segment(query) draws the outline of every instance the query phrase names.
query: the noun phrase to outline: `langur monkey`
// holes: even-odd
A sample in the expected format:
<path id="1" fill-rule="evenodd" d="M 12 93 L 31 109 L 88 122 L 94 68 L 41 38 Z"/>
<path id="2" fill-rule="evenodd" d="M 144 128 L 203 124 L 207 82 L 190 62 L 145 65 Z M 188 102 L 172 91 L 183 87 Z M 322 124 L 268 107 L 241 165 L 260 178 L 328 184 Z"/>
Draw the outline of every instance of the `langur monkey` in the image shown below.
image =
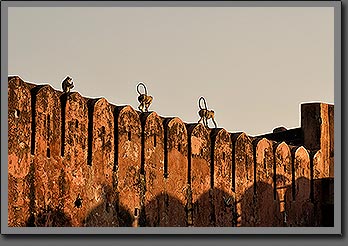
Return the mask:
<path id="1" fill-rule="evenodd" d="M 149 95 L 147 95 L 147 90 L 145 84 L 143 84 L 144 83 L 140 82 L 139 83 L 137 86 L 137 91 L 139 95 L 138 98 L 138 100 L 140 104 L 137 108 L 143 112 L 148 112 L 148 109 L 151 103 L 152 103 L 153 97 Z M 144 94 L 139 91 L 139 87 L 141 84 L 144 88 L 145 92 Z"/>
<path id="2" fill-rule="evenodd" d="M 62 88 L 64 93 L 69 93 L 72 88 L 74 88 L 74 85 L 71 77 L 67 76 L 63 81 L 62 84 Z"/>
<path id="3" fill-rule="evenodd" d="M 208 127 L 208 123 L 207 121 L 211 118 L 215 126 L 216 129 L 217 127 L 217 125 L 214 119 L 214 111 L 212 110 L 208 110 L 207 108 L 206 101 L 204 97 L 200 97 L 199 102 L 199 107 L 200 109 L 198 113 L 200 117 L 199 121 L 197 122 L 200 123 L 203 119 L 203 122 L 204 126 Z M 201 105 L 201 100 L 203 100 L 205 108 L 202 108 Z"/>

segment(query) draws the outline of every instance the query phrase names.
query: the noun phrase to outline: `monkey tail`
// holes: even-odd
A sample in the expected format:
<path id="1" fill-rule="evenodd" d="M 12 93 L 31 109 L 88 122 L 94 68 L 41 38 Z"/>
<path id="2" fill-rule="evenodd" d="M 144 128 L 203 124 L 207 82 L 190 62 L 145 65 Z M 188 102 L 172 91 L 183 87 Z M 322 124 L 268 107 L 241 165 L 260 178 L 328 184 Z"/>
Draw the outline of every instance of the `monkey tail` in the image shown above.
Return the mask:
<path id="1" fill-rule="evenodd" d="M 143 94 L 139 91 L 139 86 L 142 85 L 143 86 L 145 91 L 145 95 L 147 95 L 147 89 L 144 83 L 140 82 L 139 82 L 137 86 L 137 91 L 139 95 Z"/>
<path id="2" fill-rule="evenodd" d="M 205 108 L 206 110 L 207 108 L 207 106 L 206 101 L 204 97 L 200 97 L 199 100 L 199 108 L 202 109 L 203 109 L 201 106 L 201 100 L 203 100 Z"/>

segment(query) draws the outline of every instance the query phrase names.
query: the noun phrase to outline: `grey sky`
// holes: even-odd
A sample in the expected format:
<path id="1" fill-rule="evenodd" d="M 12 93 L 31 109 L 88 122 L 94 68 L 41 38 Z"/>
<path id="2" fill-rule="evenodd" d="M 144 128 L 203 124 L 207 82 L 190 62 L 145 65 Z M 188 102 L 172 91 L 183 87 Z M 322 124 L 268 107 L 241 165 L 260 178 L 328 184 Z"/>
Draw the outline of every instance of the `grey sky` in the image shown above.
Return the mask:
<path id="1" fill-rule="evenodd" d="M 105 97 L 111 104 L 138 106 L 136 89 L 137 81 L 144 81 L 150 95 L 155 97 L 150 109 L 162 116 L 178 116 L 185 122 L 197 122 L 199 118 L 197 101 L 200 96 L 207 98 L 208 108 L 214 109 L 218 126 L 233 132 L 243 131 L 250 135 L 263 134 L 271 131 L 275 127 L 282 125 L 288 128 L 298 127 L 300 123 L 300 103 L 305 102 L 320 101 L 330 103 L 334 103 L 334 7 L 328 7 L 131 7 L 77 7 L 73 8 L 61 7 L 18 7 L 9 9 L 9 42 L 9 75 L 18 75 L 24 80 L 39 84 L 48 82 L 56 89 L 61 89 L 61 82 L 67 74 L 72 76 L 75 82 L 74 90 L 86 97 Z"/>

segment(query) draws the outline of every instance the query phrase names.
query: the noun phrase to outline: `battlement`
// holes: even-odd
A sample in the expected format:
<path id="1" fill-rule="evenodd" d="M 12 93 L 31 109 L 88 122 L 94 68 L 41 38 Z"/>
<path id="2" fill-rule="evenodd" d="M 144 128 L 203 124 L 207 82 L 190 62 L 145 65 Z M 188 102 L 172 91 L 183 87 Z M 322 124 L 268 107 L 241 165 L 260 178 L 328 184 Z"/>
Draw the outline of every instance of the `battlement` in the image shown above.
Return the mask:
<path id="1" fill-rule="evenodd" d="M 8 79 L 8 226 L 185 226 L 333 226 L 334 129 L 334 105 L 322 103 L 306 103 L 301 105 L 301 124 L 299 128 L 278 131 L 260 136 L 250 136 L 242 132 L 229 132 L 222 128 L 209 129 L 200 124 L 188 124 L 177 117 L 165 118 L 154 112 L 142 113 L 127 105 L 113 105 L 104 98 L 92 99 L 83 97 L 77 92 L 66 94 L 53 89 L 50 85 L 37 85 L 25 82 L 16 76 Z"/>

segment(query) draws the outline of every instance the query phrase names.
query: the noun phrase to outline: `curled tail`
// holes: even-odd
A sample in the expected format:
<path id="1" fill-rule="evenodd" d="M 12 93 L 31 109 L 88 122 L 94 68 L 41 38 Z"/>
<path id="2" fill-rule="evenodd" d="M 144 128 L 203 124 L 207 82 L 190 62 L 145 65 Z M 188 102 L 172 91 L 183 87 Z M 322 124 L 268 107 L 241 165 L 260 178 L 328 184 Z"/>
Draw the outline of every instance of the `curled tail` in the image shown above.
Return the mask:
<path id="1" fill-rule="evenodd" d="M 147 95 L 147 89 L 144 83 L 140 82 L 139 83 L 137 86 L 137 91 L 139 95 L 143 95 L 142 94 L 139 90 L 139 86 L 142 85 L 143 86 L 145 91 L 145 95 Z"/>
<path id="2" fill-rule="evenodd" d="M 199 108 L 202 109 L 203 109 L 201 106 L 201 100 L 203 100 L 205 108 L 207 111 L 207 106 L 206 101 L 204 97 L 200 97 L 199 100 Z"/>

